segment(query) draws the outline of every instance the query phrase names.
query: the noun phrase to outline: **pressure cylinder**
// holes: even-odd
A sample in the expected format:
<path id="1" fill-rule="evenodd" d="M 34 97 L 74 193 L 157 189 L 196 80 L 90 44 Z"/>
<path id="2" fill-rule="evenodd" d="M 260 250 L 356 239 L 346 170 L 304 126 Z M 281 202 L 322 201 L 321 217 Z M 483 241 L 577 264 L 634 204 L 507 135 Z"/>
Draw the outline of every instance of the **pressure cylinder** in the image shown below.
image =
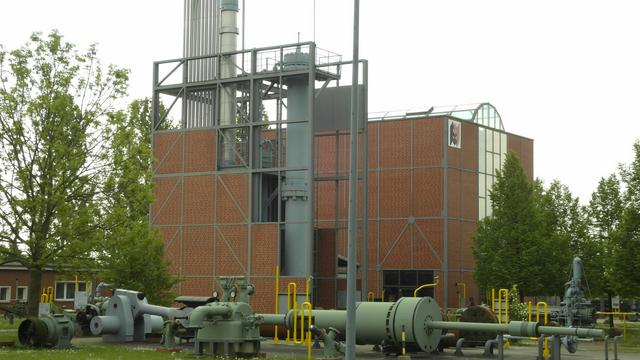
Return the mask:
<path id="1" fill-rule="evenodd" d="M 98 316 L 91 320 L 90 325 L 91 332 L 95 335 L 109 334 L 113 334 L 118 333 L 120 328 L 121 324 L 118 317 L 114 316 Z"/>

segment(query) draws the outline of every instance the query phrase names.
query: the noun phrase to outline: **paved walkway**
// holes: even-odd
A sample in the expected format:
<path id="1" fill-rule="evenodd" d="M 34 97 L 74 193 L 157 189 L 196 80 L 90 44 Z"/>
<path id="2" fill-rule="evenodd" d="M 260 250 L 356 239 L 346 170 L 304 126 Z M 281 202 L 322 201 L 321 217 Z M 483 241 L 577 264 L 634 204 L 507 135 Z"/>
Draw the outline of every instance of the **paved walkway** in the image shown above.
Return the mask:
<path id="1" fill-rule="evenodd" d="M 269 358 L 289 358 L 306 359 L 306 348 L 300 345 L 293 346 L 284 344 L 274 345 L 272 340 L 264 340 L 261 345 L 261 352 L 266 353 Z M 593 343 L 580 343 L 578 352 L 570 354 L 563 349 L 562 359 L 573 360 L 604 360 L 603 341 Z M 412 359 L 430 359 L 435 360 L 448 359 L 452 360 L 477 359 L 488 359 L 482 356 L 483 351 L 482 347 L 463 349 L 464 356 L 454 356 L 454 349 L 447 349 L 442 353 L 434 354 L 418 353 L 410 354 Z M 513 346 L 505 350 L 505 359 L 514 360 L 535 360 L 537 352 L 536 346 Z M 387 356 L 383 353 L 372 351 L 372 345 L 359 345 L 356 350 L 358 359 L 382 359 L 393 360 L 395 356 Z M 77 346 L 103 344 L 100 337 L 81 337 L 72 339 L 73 344 Z M 640 353 L 619 352 L 619 360 L 640 360 Z M 158 343 L 129 343 L 127 344 L 106 344 L 117 346 L 158 347 Z M 322 349 L 312 349 L 312 358 L 321 358 L 323 354 Z M 609 359 L 614 360 L 612 349 L 610 350 Z M 497 351 L 492 359 L 497 359 Z"/>
<path id="2" fill-rule="evenodd" d="M 445 349 L 444 353 L 432 354 L 420 353 L 410 354 L 412 359 L 432 359 L 436 360 L 443 359 L 455 359 L 459 360 L 468 359 L 488 359 L 482 356 L 483 348 L 470 348 L 463 350 L 464 356 L 454 356 L 454 349 Z M 281 345 L 273 345 L 272 341 L 263 341 L 261 351 L 266 353 L 269 356 L 306 358 L 306 349 L 301 346 Z M 562 359 L 585 360 L 600 360 L 604 359 L 604 351 L 602 342 L 590 344 L 580 344 L 578 352 L 571 354 L 565 351 L 562 352 Z M 537 352 L 536 347 L 530 346 L 513 346 L 505 350 L 505 359 L 510 359 L 514 360 L 518 359 L 535 360 Z M 382 353 L 372 351 L 372 346 L 368 345 L 364 346 L 357 346 L 357 359 L 393 359 L 393 356 L 386 356 Z M 640 360 L 640 353 L 619 353 L 619 360 Z M 312 355 L 315 358 L 322 356 L 322 350 L 314 349 Z M 609 359 L 613 360 L 613 354 L 610 350 Z M 497 359 L 497 349 L 496 354 L 492 359 Z"/>

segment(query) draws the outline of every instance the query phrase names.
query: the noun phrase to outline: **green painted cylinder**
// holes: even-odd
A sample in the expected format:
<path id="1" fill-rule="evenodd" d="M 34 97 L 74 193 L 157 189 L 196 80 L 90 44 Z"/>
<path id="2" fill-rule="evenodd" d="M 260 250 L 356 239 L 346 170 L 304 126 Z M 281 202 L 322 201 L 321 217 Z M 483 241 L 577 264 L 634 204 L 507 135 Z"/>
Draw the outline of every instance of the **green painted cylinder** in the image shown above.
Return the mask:
<path id="1" fill-rule="evenodd" d="M 115 316 L 97 316 L 94 321 L 91 322 L 91 325 L 95 331 L 99 334 L 117 334 L 120 328 L 121 324 L 120 319 Z"/>
<path id="2" fill-rule="evenodd" d="M 72 321 L 64 315 L 60 314 L 53 314 L 51 315 L 41 315 L 37 318 L 29 318 L 24 320 L 20 325 L 18 329 L 18 338 L 21 344 L 25 346 L 51 348 L 66 349 L 71 347 L 71 342 L 74 332 L 74 326 Z"/>
<path id="3" fill-rule="evenodd" d="M 312 148 L 309 144 L 313 142 L 310 129 L 311 124 L 309 96 L 310 88 L 308 75 L 286 77 L 287 91 L 287 120 L 285 151 L 286 168 L 300 170 L 289 170 L 285 172 L 284 183 L 281 188 L 281 196 L 285 202 L 284 261 L 281 274 L 293 276 L 307 277 L 312 274 L 313 265 L 312 226 L 313 211 L 311 207 L 312 185 L 313 178 L 310 152 Z M 308 53 L 297 51 L 283 55 L 283 71 L 308 70 L 312 59 Z"/>
<path id="4" fill-rule="evenodd" d="M 262 319 L 262 324 L 267 325 L 285 326 L 285 321 L 286 315 L 280 314 L 259 314 L 258 317 Z"/>
<path id="5" fill-rule="evenodd" d="M 383 340 L 390 344 L 401 344 L 403 331 L 407 343 L 414 343 L 424 351 L 431 352 L 437 347 L 442 331 L 438 329 L 427 329 L 426 321 L 438 321 L 442 319 L 439 307 L 433 299 L 428 297 L 419 298 L 402 298 L 395 302 L 361 302 L 356 305 L 356 344 L 378 344 Z M 332 327 L 343 333 L 346 333 L 346 310 L 314 310 L 312 314 L 314 327 L 326 329 Z M 282 320 L 278 316 L 262 315 L 264 324 L 273 325 L 285 325 L 288 329 L 293 329 L 293 309 L 286 316 L 283 323 L 274 323 Z M 297 322 L 300 321 L 300 312 L 298 312 Z M 299 322 L 295 326 L 300 327 Z"/>

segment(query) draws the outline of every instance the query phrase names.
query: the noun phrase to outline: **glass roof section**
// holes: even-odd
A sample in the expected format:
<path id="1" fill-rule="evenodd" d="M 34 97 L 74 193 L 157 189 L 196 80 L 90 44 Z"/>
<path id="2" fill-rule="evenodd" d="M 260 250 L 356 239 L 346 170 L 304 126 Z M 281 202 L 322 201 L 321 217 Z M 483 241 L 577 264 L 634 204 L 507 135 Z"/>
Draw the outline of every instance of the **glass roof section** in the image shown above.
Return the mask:
<path id="1" fill-rule="evenodd" d="M 504 127 L 500 116 L 494 106 L 489 103 L 478 103 L 474 104 L 469 104 L 439 107 L 435 107 L 429 115 L 432 116 L 439 116 L 446 115 L 454 117 L 504 131 Z"/>
<path id="2" fill-rule="evenodd" d="M 489 103 L 476 103 L 469 104 L 433 107 L 429 109 L 421 108 L 413 108 L 406 110 L 401 110 L 372 113 L 369 114 L 369 121 L 385 120 L 420 117 L 431 116 L 449 116 L 504 131 L 503 123 L 499 114 L 495 107 Z"/>

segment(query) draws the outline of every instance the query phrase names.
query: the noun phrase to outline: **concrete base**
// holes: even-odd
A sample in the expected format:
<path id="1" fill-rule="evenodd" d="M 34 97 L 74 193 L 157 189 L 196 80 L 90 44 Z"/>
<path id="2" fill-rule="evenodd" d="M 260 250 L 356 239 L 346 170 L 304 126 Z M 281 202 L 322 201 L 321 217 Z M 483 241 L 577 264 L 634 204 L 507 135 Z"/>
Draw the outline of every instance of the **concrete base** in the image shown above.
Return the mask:
<path id="1" fill-rule="evenodd" d="M 399 360 L 411 360 L 411 356 L 409 355 L 398 355 L 396 359 Z"/>

